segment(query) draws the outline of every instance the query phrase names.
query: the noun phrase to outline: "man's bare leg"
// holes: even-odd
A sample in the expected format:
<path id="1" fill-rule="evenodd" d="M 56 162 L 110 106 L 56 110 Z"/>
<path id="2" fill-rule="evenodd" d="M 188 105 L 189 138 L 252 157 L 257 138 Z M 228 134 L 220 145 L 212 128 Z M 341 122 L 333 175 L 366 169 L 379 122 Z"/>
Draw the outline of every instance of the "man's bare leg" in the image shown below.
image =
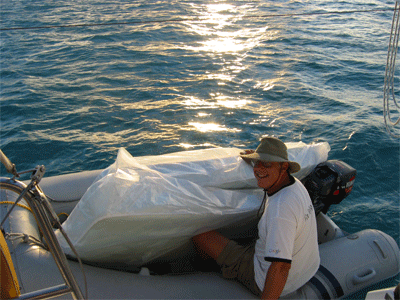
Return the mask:
<path id="1" fill-rule="evenodd" d="M 209 255 L 209 256 L 215 260 L 217 260 L 217 259 L 230 240 L 219 233 L 215 231 L 209 231 L 193 237 L 192 239 L 194 243 L 200 251 Z"/>

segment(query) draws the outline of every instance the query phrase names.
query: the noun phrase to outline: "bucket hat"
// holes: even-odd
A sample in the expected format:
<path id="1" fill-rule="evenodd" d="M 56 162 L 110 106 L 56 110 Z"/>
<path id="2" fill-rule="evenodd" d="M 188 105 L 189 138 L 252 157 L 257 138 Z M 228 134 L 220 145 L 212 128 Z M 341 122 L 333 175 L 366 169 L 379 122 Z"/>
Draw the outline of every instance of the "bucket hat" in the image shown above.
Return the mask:
<path id="1" fill-rule="evenodd" d="M 240 155 L 243 159 L 257 160 L 267 162 L 289 162 L 289 172 L 294 173 L 298 172 L 302 167 L 296 162 L 288 160 L 288 154 L 286 145 L 280 140 L 276 138 L 272 137 L 265 137 L 261 139 L 260 144 L 254 152 L 250 154 L 246 154 Z"/>

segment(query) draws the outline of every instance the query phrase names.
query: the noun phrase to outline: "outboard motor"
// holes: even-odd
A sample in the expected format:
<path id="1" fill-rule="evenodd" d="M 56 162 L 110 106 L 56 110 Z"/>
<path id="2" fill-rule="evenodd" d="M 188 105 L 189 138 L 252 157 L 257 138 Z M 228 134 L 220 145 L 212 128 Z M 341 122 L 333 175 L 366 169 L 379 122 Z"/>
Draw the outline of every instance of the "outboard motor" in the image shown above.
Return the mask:
<path id="1" fill-rule="evenodd" d="M 326 213 L 332 204 L 338 204 L 346 197 L 347 197 L 352 190 L 356 174 L 356 170 L 344 162 L 337 160 L 329 160 L 316 166 L 316 167 L 307 177 L 302 180 L 304 185 L 308 191 L 311 199 L 313 203 L 316 214 L 320 212 Z"/>

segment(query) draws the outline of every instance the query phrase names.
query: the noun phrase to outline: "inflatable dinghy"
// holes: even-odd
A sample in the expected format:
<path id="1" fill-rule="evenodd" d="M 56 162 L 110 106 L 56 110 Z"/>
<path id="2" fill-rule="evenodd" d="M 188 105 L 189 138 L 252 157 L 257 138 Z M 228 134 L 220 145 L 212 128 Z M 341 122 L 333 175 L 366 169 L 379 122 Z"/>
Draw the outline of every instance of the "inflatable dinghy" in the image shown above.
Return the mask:
<path id="1" fill-rule="evenodd" d="M 41 296 L 51 297 L 58 296 L 64 299 L 85 297 L 86 293 L 75 293 L 73 288 L 69 288 L 68 282 L 76 282 L 81 292 L 86 290 L 89 299 L 189 299 L 248 299 L 256 297 L 236 281 L 222 278 L 215 263 L 198 256 L 190 240 L 193 235 L 214 229 L 241 243 L 247 243 L 256 237 L 257 220 L 256 215 L 262 196 L 256 186 L 251 167 L 239 158 L 240 148 L 218 148 L 182 152 L 165 155 L 133 158 L 122 148 L 115 163 L 107 169 L 44 178 L 36 189 L 42 195 L 48 195 L 49 204 L 44 203 L 46 214 L 70 215 L 61 227 L 47 233 L 41 226 L 32 203 L 33 193 L 26 193 L 21 201 L 19 196 L 30 184 L 3 177 L 0 182 L 0 218 L 3 232 L 1 236 L 2 274 L 9 274 L 1 280 L 2 298 L 30 299 Z M 400 270 L 400 250 L 393 238 L 378 230 L 370 229 L 350 234 L 343 232 L 326 214 L 330 205 L 339 203 L 351 192 L 356 174 L 355 170 L 343 162 L 327 160 L 329 145 L 323 143 L 310 145 L 288 143 L 289 157 L 302 165 L 302 172 L 296 175 L 308 189 L 316 211 L 321 264 L 317 273 L 307 284 L 292 294 L 281 297 L 285 299 L 332 299 L 341 298 L 397 275 Z M 62 258 L 65 252 L 70 259 L 64 267 Z M 54 240 L 43 239 L 47 234 L 54 236 Z M 53 242 L 56 246 L 54 251 L 49 251 Z M 80 265 L 77 259 L 82 259 L 84 264 Z M 67 232 L 68 240 L 64 237 L 63 232 Z M 69 241 L 75 250 L 70 250 Z"/>

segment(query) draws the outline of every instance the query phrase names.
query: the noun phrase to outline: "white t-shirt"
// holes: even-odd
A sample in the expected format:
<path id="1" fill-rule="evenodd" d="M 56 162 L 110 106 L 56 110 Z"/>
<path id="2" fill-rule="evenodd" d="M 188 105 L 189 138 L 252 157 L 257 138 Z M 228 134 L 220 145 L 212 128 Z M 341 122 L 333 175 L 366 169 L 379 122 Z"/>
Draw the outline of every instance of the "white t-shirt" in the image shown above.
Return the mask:
<path id="1" fill-rule="evenodd" d="M 282 189 L 267 199 L 264 212 L 258 224 L 259 238 L 256 242 L 254 261 L 255 281 L 262 292 L 263 290 L 267 272 L 272 261 L 282 261 L 292 263 L 286 284 L 281 295 L 286 295 L 298 289 L 314 276 L 319 267 L 320 261 L 317 234 L 316 218 L 313 206 L 307 191 L 300 181 L 294 178 L 294 183 Z"/>

